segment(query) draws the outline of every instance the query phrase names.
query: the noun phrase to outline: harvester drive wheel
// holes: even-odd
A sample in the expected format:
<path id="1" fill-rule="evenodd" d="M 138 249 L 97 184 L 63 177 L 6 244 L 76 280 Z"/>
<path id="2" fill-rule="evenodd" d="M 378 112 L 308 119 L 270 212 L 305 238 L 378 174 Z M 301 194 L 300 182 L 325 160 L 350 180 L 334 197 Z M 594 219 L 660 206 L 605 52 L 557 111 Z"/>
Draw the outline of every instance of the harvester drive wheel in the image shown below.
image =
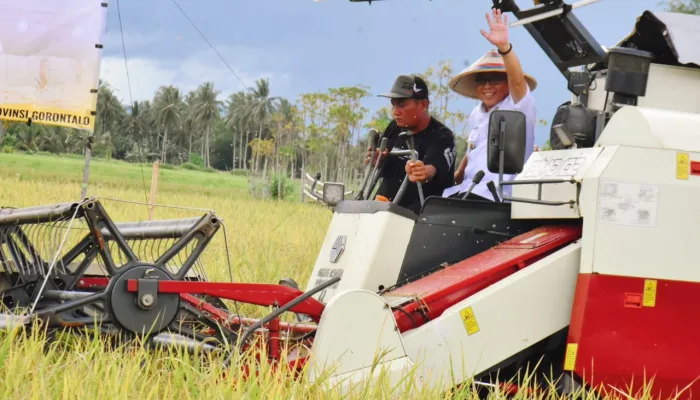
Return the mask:
<path id="1" fill-rule="evenodd" d="M 164 330 L 176 319 L 180 305 L 180 296 L 175 293 L 157 293 L 158 281 L 174 280 L 167 272 L 153 265 L 139 265 L 130 268 L 114 279 L 108 289 L 111 312 L 117 325 L 137 335 L 155 335 Z M 139 287 L 137 292 L 129 292 L 127 288 L 128 280 L 139 280 Z"/>

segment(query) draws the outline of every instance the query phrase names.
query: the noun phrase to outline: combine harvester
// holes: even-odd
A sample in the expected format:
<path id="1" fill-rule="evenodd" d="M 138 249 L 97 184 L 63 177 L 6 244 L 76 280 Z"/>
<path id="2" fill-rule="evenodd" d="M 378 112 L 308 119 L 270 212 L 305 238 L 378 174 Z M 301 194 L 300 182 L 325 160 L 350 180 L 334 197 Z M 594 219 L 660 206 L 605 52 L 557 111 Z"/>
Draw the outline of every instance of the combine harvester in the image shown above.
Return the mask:
<path id="1" fill-rule="evenodd" d="M 525 369 L 547 376 L 565 376 L 558 387 L 563 393 L 581 387 L 601 393 L 636 393 L 651 381 L 653 397 L 689 397 L 700 390 L 700 347 L 692 316 L 700 306 L 700 228 L 700 54 L 692 40 L 700 16 L 645 12 L 640 16 L 632 34 L 607 51 L 583 27 L 568 6 L 556 0 L 521 12 L 512 1 L 493 1 L 501 9 L 515 15 L 566 77 L 574 102 L 558 107 L 550 135 L 556 150 L 536 153 L 524 161 L 525 116 L 513 111 L 493 111 L 489 129 L 489 170 L 500 173 L 499 186 L 513 185 L 513 198 L 498 191 L 496 203 L 429 197 L 418 216 L 391 203 L 368 200 L 376 186 L 376 171 L 368 171 L 367 185 L 354 200 L 344 200 L 343 184 L 324 183 L 323 200 L 333 208 L 333 217 L 305 293 L 290 279 L 276 284 L 207 282 L 191 269 L 222 223 L 212 212 L 194 220 L 118 224 L 112 221 L 97 198 L 78 203 L 0 211 L 0 260 L 4 268 L 4 302 L 29 310 L 3 316 L 4 325 L 42 323 L 54 327 L 82 327 L 98 321 L 105 332 L 148 337 L 161 344 L 184 344 L 194 349 L 229 350 L 227 342 L 236 343 L 225 363 L 234 364 L 238 354 L 261 346 L 272 365 L 283 360 L 315 380 L 332 367 L 331 380 L 347 391 L 365 379 L 382 374 L 396 386 L 408 372 L 413 374 L 411 385 L 447 390 L 472 378 L 485 387 L 516 377 Z M 56 222 L 85 221 L 84 238 L 62 252 L 30 238 Z M 228 309 L 221 299 L 275 308 L 263 319 L 247 319 Z M 134 250 L 140 241 L 168 237 L 172 242 L 159 254 Z M 298 323 L 281 322 L 284 313 L 295 313 Z M 103 265 L 105 273 L 90 272 L 90 264 Z M 514 181 L 501 180 L 508 173 L 520 173 Z M 51 234 L 52 243 L 63 244 L 61 235 Z"/>

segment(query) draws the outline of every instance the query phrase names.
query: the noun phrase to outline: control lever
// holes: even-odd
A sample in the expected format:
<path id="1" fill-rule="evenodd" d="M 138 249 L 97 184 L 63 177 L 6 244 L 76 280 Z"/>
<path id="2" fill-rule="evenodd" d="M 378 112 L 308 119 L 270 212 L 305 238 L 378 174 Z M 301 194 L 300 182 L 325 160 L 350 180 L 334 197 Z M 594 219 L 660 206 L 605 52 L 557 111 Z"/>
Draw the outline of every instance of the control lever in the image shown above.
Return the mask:
<path id="1" fill-rule="evenodd" d="M 499 196 L 498 195 L 495 185 L 493 181 L 489 181 L 487 184 L 487 186 L 494 199 L 495 202 L 502 202 Z"/>
<path id="2" fill-rule="evenodd" d="M 388 138 L 384 136 L 381 140 L 379 148 L 379 155 L 377 156 L 377 160 L 372 172 L 370 184 L 365 190 L 364 195 L 364 199 L 368 199 L 370 193 L 371 193 L 379 178 L 379 168 L 383 160 L 383 154 L 388 144 Z"/>
<path id="3" fill-rule="evenodd" d="M 399 201 L 403 198 L 403 194 L 404 194 L 408 187 L 409 182 L 409 178 L 407 174 L 403 180 L 399 190 L 398 191 L 393 201 L 394 204 L 399 204 Z M 402 152 L 401 153 L 405 152 L 408 154 L 412 154 L 412 156 L 418 157 L 418 155 L 416 151 L 397 151 L 396 153 Z M 390 155 L 395 155 L 395 151 L 391 151 Z"/>
<path id="4" fill-rule="evenodd" d="M 470 195 L 475 186 L 479 184 L 485 175 L 484 171 L 483 170 L 479 170 L 475 175 L 469 188 L 462 197 L 461 199 L 464 200 Z"/>
<path id="5" fill-rule="evenodd" d="M 379 134 L 376 129 L 372 128 L 368 133 L 368 141 L 370 144 L 370 160 L 368 164 L 365 169 L 364 177 L 358 194 L 355 200 L 362 200 L 364 197 L 364 192 L 367 184 L 375 161 L 376 151 Z"/>
<path id="6" fill-rule="evenodd" d="M 407 136 L 407 144 L 411 153 L 411 160 L 415 162 L 418 160 L 418 155 L 415 149 L 414 140 L 412 134 L 407 131 L 400 133 L 399 137 L 403 136 Z M 422 182 L 416 182 L 419 194 L 420 202 L 421 206 L 423 205 L 425 200 L 422 188 Z"/>

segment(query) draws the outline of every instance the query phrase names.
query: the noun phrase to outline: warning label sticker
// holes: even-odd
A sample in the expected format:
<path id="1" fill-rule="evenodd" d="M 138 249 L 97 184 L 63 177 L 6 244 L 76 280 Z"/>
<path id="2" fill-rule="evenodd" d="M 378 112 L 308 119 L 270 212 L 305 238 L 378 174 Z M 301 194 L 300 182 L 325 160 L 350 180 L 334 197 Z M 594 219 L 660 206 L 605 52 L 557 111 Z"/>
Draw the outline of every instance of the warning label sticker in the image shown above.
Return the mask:
<path id="1" fill-rule="evenodd" d="M 476 334 L 479 330 L 479 326 L 474 314 L 472 307 L 468 307 L 460 312 L 464 325 L 468 335 Z"/>
<path id="2" fill-rule="evenodd" d="M 655 307 L 656 300 L 657 286 L 657 280 L 645 280 L 644 286 L 643 303 L 642 303 L 644 307 Z"/>
<path id="3" fill-rule="evenodd" d="M 598 202 L 598 220 L 603 223 L 628 226 L 652 228 L 656 227 L 659 208 L 659 199 L 660 189 L 659 185 L 637 184 L 633 183 L 601 180 Z"/>
<path id="4" fill-rule="evenodd" d="M 677 153 L 676 173 L 677 179 L 685 180 L 689 180 L 689 171 L 690 167 L 689 154 L 687 153 Z"/>
<path id="5" fill-rule="evenodd" d="M 565 371 L 573 371 L 575 367 L 578 347 L 578 343 L 568 343 L 566 350 L 564 368 Z"/>

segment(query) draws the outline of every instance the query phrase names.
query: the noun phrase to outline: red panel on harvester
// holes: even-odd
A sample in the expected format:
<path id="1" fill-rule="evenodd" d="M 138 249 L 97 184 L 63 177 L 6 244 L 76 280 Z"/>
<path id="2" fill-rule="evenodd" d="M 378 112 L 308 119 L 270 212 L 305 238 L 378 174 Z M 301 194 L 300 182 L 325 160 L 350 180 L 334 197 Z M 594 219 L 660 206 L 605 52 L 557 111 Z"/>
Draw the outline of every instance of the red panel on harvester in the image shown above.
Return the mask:
<path id="1" fill-rule="evenodd" d="M 700 284 L 696 283 L 594 274 L 581 274 L 577 286 L 568 341 L 566 370 L 572 369 L 590 385 L 612 395 L 611 385 L 627 393 L 630 385 L 634 384 L 632 395 L 643 389 L 644 381 L 648 382 L 653 378 L 652 397 L 671 398 L 694 380 L 700 378 L 700 365 L 697 361 L 700 357 L 700 323 L 696 316 L 700 307 Z M 686 391 L 680 398 L 690 398 L 692 394 L 700 395 L 700 381 Z"/>
<path id="2" fill-rule="evenodd" d="M 556 250 L 580 238 L 582 229 L 578 226 L 548 226 L 538 228 L 500 244 L 484 252 L 382 295 L 388 302 L 393 303 L 392 299 L 414 298 L 419 300 L 402 306 L 402 310 L 393 312 L 401 332 L 412 329 L 425 323 L 426 316 L 430 319 L 436 318 L 448 308 L 542 258 Z"/>

